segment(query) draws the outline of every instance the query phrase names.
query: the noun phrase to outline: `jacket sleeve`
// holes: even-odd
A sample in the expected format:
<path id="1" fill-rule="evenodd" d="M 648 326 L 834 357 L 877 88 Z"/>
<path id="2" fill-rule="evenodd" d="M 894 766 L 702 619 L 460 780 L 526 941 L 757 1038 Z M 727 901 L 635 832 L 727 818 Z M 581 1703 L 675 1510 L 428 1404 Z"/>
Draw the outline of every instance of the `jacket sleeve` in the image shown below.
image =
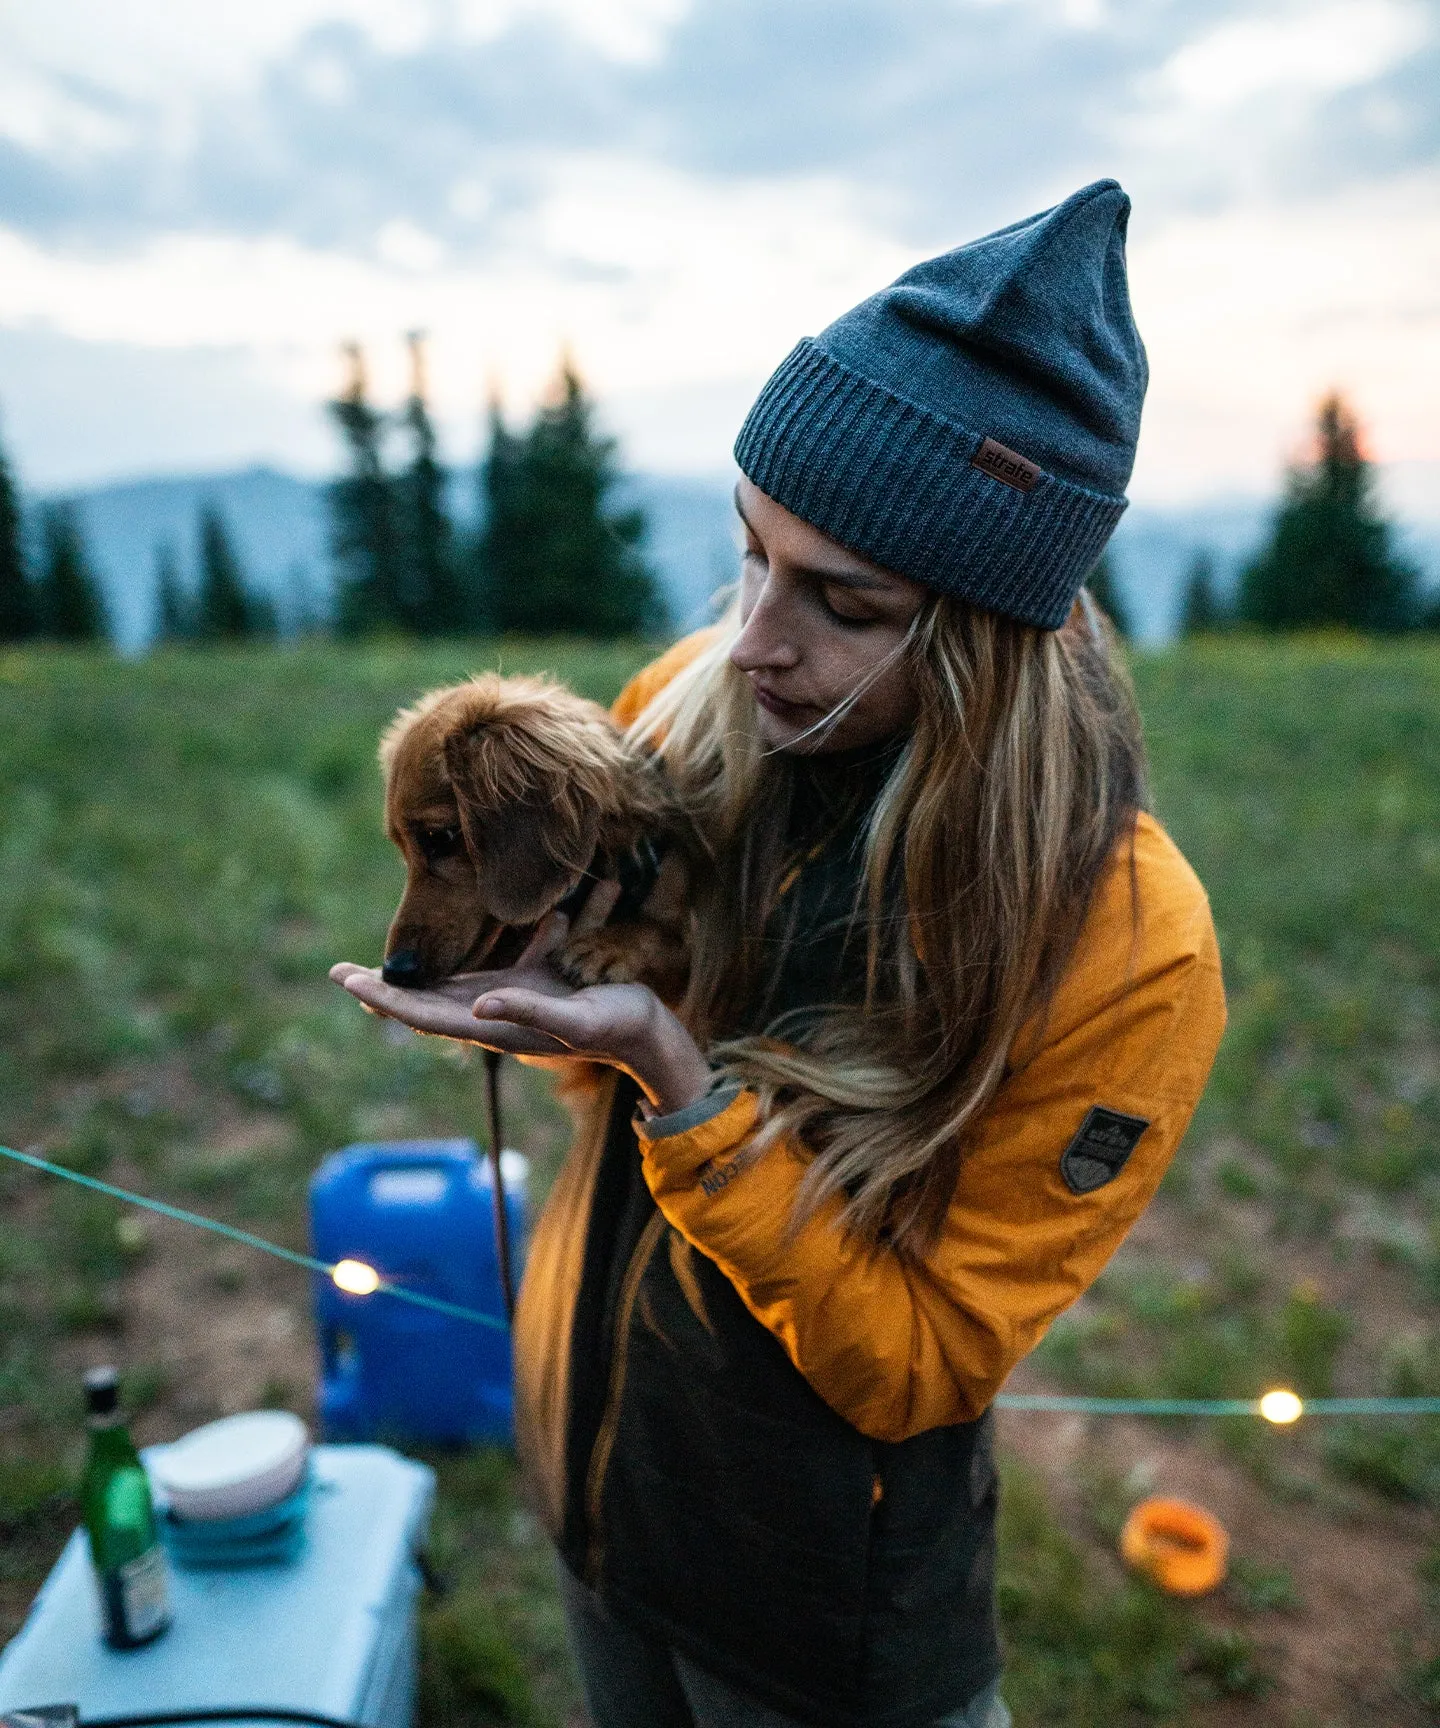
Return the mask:
<path id="1" fill-rule="evenodd" d="M 657 694 L 673 679 L 690 666 L 699 655 L 714 642 L 719 632 L 718 626 L 707 626 L 678 640 L 658 658 L 632 677 L 611 706 L 611 715 L 621 727 L 629 726 Z"/>
<path id="2" fill-rule="evenodd" d="M 791 1210 L 808 1161 L 802 1148 L 781 1142 L 758 1156 L 746 1145 L 758 1115 L 753 1093 L 722 1097 L 714 1115 L 678 1132 L 637 1121 L 646 1180 L 667 1222 L 724 1271 L 753 1315 L 781 1341 L 795 1366 L 830 1405 L 865 1434 L 886 1442 L 978 1416 L 1053 1319 L 1090 1285 L 1154 1193 L 1194 1111 L 1225 1023 L 1219 959 L 1204 893 L 1158 825 L 1143 817 L 1133 869 L 1113 865 L 1031 1055 L 1014 1067 L 967 1145 L 954 1199 L 938 1244 L 922 1264 L 868 1247 L 841 1228 L 838 1199 L 794 1227 Z M 1090 1187 L 1105 1168 L 1076 1157 L 1088 1113 L 1095 1107 L 1145 1125 L 1116 1175 Z"/>

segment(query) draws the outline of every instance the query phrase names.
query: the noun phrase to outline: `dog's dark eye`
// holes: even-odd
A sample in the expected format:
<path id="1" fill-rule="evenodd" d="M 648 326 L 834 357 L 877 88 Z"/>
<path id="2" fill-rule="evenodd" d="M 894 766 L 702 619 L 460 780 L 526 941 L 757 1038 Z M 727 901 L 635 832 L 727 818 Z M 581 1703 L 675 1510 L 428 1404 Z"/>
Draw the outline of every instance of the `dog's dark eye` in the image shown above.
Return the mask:
<path id="1" fill-rule="evenodd" d="M 443 827 L 418 827 L 414 830 L 416 842 L 427 862 L 433 863 L 454 855 L 462 849 L 462 834 L 459 825 Z"/>

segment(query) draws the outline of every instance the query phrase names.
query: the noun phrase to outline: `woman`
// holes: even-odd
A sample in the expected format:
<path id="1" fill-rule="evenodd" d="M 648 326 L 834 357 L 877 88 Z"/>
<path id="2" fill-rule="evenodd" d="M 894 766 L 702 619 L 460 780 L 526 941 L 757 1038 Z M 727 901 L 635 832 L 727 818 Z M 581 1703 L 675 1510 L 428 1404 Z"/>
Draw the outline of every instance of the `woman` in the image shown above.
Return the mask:
<path id="1" fill-rule="evenodd" d="M 518 970 L 419 995 L 391 991 L 358 967 L 336 969 L 354 995 L 427 1030 L 570 1060 L 581 1130 L 533 1240 L 515 1332 L 522 1452 L 558 1551 L 572 1639 L 597 1725 L 825 1723 L 861 1728 L 1002 1724 L 993 1595 L 995 1488 L 988 1407 L 1009 1371 L 1096 1275 L 1154 1192 L 1204 1086 L 1224 1020 L 1218 958 L 1204 892 L 1145 806 L 1143 751 L 1127 684 L 1082 585 L 1123 509 L 1147 371 L 1124 279 L 1125 194 L 1103 181 L 1036 217 L 920 266 L 792 353 L 769 382 L 739 435 L 737 504 L 747 541 L 737 607 L 724 626 L 681 644 L 634 683 L 617 708 L 661 754 L 706 837 L 715 866 L 696 886 L 692 989 L 677 1014 L 639 985 L 567 991 L 542 966 L 553 922 Z"/>

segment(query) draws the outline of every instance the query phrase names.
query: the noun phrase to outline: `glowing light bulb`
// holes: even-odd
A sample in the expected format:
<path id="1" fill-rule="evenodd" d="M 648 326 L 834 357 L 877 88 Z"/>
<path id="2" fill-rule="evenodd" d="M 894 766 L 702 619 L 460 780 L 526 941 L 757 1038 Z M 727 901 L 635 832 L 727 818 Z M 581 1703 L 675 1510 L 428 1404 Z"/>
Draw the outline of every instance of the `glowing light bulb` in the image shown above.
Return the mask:
<path id="1" fill-rule="evenodd" d="M 331 1270 L 331 1277 L 336 1286 L 346 1293 L 359 1296 L 369 1295 L 377 1290 L 381 1281 L 378 1272 L 365 1262 L 348 1258 L 335 1264 Z"/>
<path id="2" fill-rule="evenodd" d="M 1272 1390 L 1264 1394 L 1259 1401 L 1259 1413 L 1266 1420 L 1275 1425 L 1288 1425 L 1297 1421 L 1303 1412 L 1303 1401 L 1292 1391 L 1283 1388 Z"/>

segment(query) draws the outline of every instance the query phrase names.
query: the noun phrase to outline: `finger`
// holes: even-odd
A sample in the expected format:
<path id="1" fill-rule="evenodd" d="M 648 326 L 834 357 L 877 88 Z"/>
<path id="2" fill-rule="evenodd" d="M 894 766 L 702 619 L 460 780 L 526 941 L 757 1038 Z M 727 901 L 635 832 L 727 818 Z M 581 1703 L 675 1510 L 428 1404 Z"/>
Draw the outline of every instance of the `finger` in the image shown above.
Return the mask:
<path id="1" fill-rule="evenodd" d="M 605 923 L 622 893 L 619 881 L 607 879 L 597 883 L 590 893 L 575 922 L 574 930 L 577 934 L 597 929 Z"/>
<path id="2" fill-rule="evenodd" d="M 485 994 L 475 1004 L 471 1012 L 477 1020 L 502 1022 L 546 1033 L 569 1044 L 590 1030 L 591 1018 L 582 1006 L 577 1006 L 574 997 L 560 997 L 524 990 L 512 989 Z"/>
<path id="3" fill-rule="evenodd" d="M 342 961 L 332 966 L 328 974 L 329 978 L 338 984 L 344 985 L 348 977 L 360 974 L 379 978 L 378 970 L 364 967 L 347 961 Z"/>
<path id="4" fill-rule="evenodd" d="M 375 972 L 365 968 L 355 967 L 343 979 L 337 980 L 346 991 L 362 1003 L 368 1011 L 401 1020 L 408 1024 L 416 1025 L 415 1013 L 425 999 L 384 983 Z"/>
<path id="5" fill-rule="evenodd" d="M 378 1006 L 384 998 L 393 992 L 393 987 L 387 985 L 375 974 L 369 970 L 358 966 L 348 969 L 343 976 L 334 978 L 336 982 L 349 993 Z"/>
<path id="6" fill-rule="evenodd" d="M 564 913 L 552 911 L 540 921 L 519 958 L 514 964 L 514 970 L 541 964 L 562 943 L 569 931 L 569 919 Z"/>

